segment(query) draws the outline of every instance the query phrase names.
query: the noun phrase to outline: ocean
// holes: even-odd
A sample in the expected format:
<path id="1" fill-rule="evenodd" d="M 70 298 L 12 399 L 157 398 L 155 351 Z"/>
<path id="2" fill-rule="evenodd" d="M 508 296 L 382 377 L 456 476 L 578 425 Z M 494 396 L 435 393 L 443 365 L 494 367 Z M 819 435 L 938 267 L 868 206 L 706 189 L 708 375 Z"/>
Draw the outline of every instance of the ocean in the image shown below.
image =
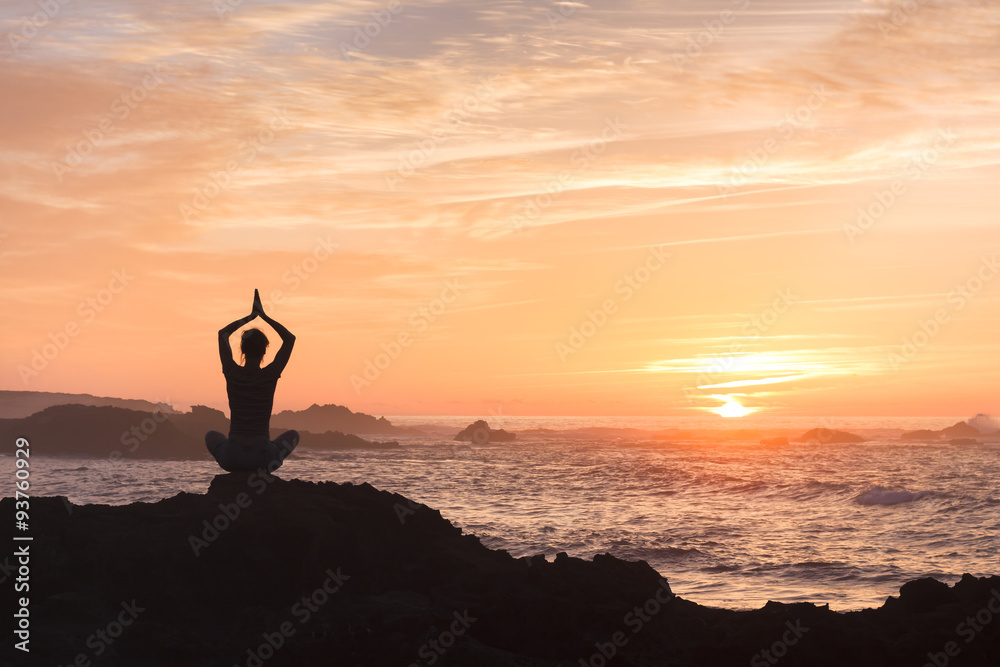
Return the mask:
<path id="1" fill-rule="evenodd" d="M 426 435 L 399 437 L 400 449 L 324 452 L 300 448 L 276 474 L 283 478 L 372 484 L 428 505 L 490 547 L 518 556 L 562 553 L 585 558 L 605 552 L 626 559 L 643 559 L 668 579 L 676 594 L 701 604 L 731 608 L 757 608 L 767 601 L 828 603 L 836 611 L 879 606 L 905 582 L 928 575 L 951 583 L 967 572 L 979 576 L 1000 574 L 1000 436 L 975 445 L 899 441 L 900 431 L 950 426 L 963 418 L 793 418 L 780 420 L 752 415 L 739 420 L 655 418 L 490 417 L 491 426 L 519 433 L 515 441 L 481 445 L 452 441 L 454 434 L 474 420 L 468 417 L 389 417 L 394 424 L 422 429 Z M 182 491 L 202 493 L 220 469 L 211 461 L 120 460 L 46 456 L 35 448 L 31 458 L 31 496 L 65 495 L 76 504 L 154 502 Z M 753 428 L 797 434 L 819 425 L 869 437 L 865 443 L 761 445 Z M 13 457 L 0 456 L 2 472 L 13 480 Z"/>

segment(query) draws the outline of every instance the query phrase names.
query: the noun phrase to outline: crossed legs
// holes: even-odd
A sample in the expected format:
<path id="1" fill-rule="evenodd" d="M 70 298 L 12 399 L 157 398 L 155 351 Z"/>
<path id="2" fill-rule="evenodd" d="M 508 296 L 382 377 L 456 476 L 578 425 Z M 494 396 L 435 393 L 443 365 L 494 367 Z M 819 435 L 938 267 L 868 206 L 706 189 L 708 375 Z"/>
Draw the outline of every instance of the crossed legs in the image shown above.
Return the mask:
<path id="1" fill-rule="evenodd" d="M 228 472 L 243 471 L 253 471 L 265 467 L 270 473 L 280 467 L 284 460 L 295 448 L 299 441 L 299 433 L 293 429 L 280 434 L 274 441 L 262 441 L 258 444 L 250 445 L 232 441 L 225 435 L 217 431 L 208 431 L 205 436 L 206 447 L 221 467 Z"/>

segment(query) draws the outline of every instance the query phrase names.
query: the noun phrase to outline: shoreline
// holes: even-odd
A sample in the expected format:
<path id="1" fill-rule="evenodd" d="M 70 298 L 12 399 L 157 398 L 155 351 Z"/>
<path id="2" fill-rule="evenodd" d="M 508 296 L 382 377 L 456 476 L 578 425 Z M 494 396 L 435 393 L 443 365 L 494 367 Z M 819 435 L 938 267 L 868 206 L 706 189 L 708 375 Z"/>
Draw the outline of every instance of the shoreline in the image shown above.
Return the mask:
<path id="1" fill-rule="evenodd" d="M 506 549 L 516 558 L 544 553 L 550 561 L 560 550 L 585 560 L 607 551 L 622 559 L 642 559 L 669 579 L 675 590 L 685 598 L 714 608 L 737 610 L 758 608 L 768 601 L 826 603 L 839 612 L 878 607 L 905 582 L 927 576 L 953 584 L 964 573 L 991 576 L 981 549 L 995 542 L 980 529 L 954 533 L 948 523 L 937 522 L 917 545 L 902 546 L 895 539 L 901 526 L 926 524 L 923 518 L 961 501 L 934 492 L 938 487 L 924 485 L 908 487 L 921 499 L 901 505 L 867 506 L 856 501 L 863 482 L 825 485 L 813 503 L 822 514 L 811 514 L 790 500 L 798 493 L 813 493 L 810 486 L 780 487 L 785 478 L 767 479 L 768 484 L 747 493 L 738 487 L 702 509 L 707 515 L 729 517 L 708 532 L 698 520 L 680 519 L 673 508 L 708 502 L 709 497 L 662 501 L 643 489 L 630 494 L 649 507 L 607 498 L 587 511 L 588 520 L 573 519 L 577 503 L 613 484 L 628 483 L 628 474 L 604 477 L 569 497 L 560 494 L 563 484 L 519 500 L 516 495 L 525 483 L 534 484 L 533 478 L 521 476 L 524 466 L 558 462 L 560 453 L 523 461 L 486 447 L 470 452 L 444 444 L 402 464 L 396 458 L 362 453 L 311 457 L 278 470 L 278 475 L 316 481 L 370 482 L 379 488 L 401 493 L 434 507 L 466 531 L 476 534 L 491 549 Z M 210 460 L 198 463 L 138 461 L 131 463 L 81 458 L 42 457 L 34 460 L 38 495 L 68 494 L 75 503 L 108 503 L 155 502 L 181 492 L 202 493 L 219 470 Z M 724 507 L 743 500 L 754 501 L 762 495 L 779 500 L 775 506 L 760 505 L 771 523 L 740 524 L 739 514 L 727 515 Z M 508 461 L 497 468 L 497 480 L 485 487 L 474 483 L 472 474 L 484 464 Z M 897 521 L 893 527 L 858 533 L 833 529 L 869 520 L 876 522 Z M 970 520 L 995 515 L 992 505 L 974 506 L 960 514 Z M 948 540 L 939 548 L 923 549 L 920 545 L 934 539 Z M 799 516 L 810 523 L 789 527 L 789 519 Z M 403 481 L 422 474 L 427 478 L 419 483 Z M 796 535 L 808 527 L 805 541 Z M 559 450 L 576 456 L 574 447 Z M 873 547 L 844 551 L 853 545 Z"/>
<path id="2" fill-rule="evenodd" d="M 268 665 L 429 664 L 454 665 L 595 665 L 614 657 L 614 664 L 743 665 L 783 652 L 781 665 L 924 665 L 928 654 L 946 651 L 954 640 L 966 665 L 995 665 L 1000 652 L 1000 577 L 976 578 L 968 574 L 952 587 L 931 578 L 908 582 L 879 608 L 840 612 L 809 603 L 769 603 L 758 609 L 738 610 L 701 606 L 673 594 L 668 581 L 644 562 L 599 555 L 588 561 L 567 556 L 518 558 L 488 548 L 441 517 L 438 511 L 372 486 L 303 481 L 255 473 L 215 476 L 204 494 L 184 493 L 156 502 L 125 505 L 73 505 L 61 497 L 33 498 L 32 612 L 38 620 L 33 635 L 42 656 L 55 664 L 70 664 L 81 652 L 95 659 L 86 639 L 133 601 L 144 610 L 100 658 L 102 665 L 142 664 L 249 665 L 261 645 Z M 967 644 L 955 628 L 984 609 L 992 618 Z M 2 500 L 3 511 L 13 510 L 11 498 Z"/>

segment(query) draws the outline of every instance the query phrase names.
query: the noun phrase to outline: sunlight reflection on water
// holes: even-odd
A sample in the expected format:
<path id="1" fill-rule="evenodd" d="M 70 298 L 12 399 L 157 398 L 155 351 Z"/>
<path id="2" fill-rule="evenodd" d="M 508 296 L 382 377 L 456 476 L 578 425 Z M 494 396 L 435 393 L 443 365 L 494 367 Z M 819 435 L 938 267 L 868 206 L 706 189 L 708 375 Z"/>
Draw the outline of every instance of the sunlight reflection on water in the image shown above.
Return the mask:
<path id="1" fill-rule="evenodd" d="M 728 607 L 761 606 L 766 600 L 828 602 L 837 610 L 879 605 L 905 581 L 927 575 L 952 581 L 966 571 L 978 575 L 1000 574 L 1000 446 L 993 444 L 963 447 L 890 441 L 852 445 L 766 447 L 748 443 L 669 442 L 529 436 L 508 444 L 476 446 L 426 438 L 408 438 L 399 450 L 332 452 L 303 451 L 277 472 L 280 477 L 370 484 L 424 502 L 492 548 L 504 548 L 515 556 L 564 552 L 583 557 L 608 552 L 623 558 L 645 560 L 668 578 L 677 594 L 700 603 Z M 32 495 L 66 495 L 75 503 L 153 502 L 181 491 L 203 493 L 219 468 L 211 461 L 121 461 L 33 456 Z M 876 483 L 898 502 L 863 504 Z M 12 457 L 2 456 L 0 468 L 12 475 Z M 904 491 L 913 497 L 902 502 L 897 494 Z"/>

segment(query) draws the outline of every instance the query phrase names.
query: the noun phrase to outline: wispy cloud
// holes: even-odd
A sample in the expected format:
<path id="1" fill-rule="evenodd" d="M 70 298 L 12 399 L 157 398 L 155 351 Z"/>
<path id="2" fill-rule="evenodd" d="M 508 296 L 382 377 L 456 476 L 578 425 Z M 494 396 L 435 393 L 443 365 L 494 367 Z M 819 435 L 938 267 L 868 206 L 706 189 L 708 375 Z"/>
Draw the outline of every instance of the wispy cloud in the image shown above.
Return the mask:
<path id="1" fill-rule="evenodd" d="M 98 8 L 68 3 L 37 34 L 0 54 L 0 171 L 4 301 L 18 310 L 17 322 L 5 324 L 3 350 L 8 384 L 18 389 L 16 367 L 115 266 L 141 268 L 132 293 L 46 375 L 41 386 L 81 388 L 93 375 L 90 360 L 121 352 L 129 361 L 102 375 L 104 393 L 143 391 L 154 398 L 165 381 L 180 397 L 188 379 L 213 372 L 211 338 L 189 355 L 187 333 L 208 330 L 253 287 L 287 292 L 283 313 L 304 326 L 301 351 L 314 359 L 288 403 L 352 397 L 335 355 L 362 358 L 451 275 L 462 275 L 471 285 L 458 305 L 371 394 L 371 401 L 407 411 L 409 391 L 433 368 L 435 379 L 422 404 L 446 405 L 455 392 L 480 392 L 470 378 L 543 377 L 566 395 L 511 385 L 511 400 L 536 400 L 540 411 L 630 400 L 652 412 L 672 409 L 664 395 L 737 343 L 746 343 L 744 375 L 706 385 L 809 375 L 786 388 L 819 386 L 848 401 L 851 377 L 880 378 L 885 351 L 935 307 L 996 246 L 994 181 L 1000 143 L 1000 58 L 994 32 L 1000 7 L 978 0 L 922 4 L 897 31 L 883 28 L 890 5 L 858 0 L 754 0 L 681 67 L 679 59 L 731 2 L 564 2 L 421 0 L 377 23 L 388 2 L 242 2 L 220 15 L 211 2 L 150 3 L 110 0 Z M 956 137 L 865 236 L 852 246 L 842 228 L 930 150 L 941 130 Z M 982 330 L 998 326 L 984 310 L 994 296 L 983 294 L 914 367 L 939 376 L 965 342 L 972 351 Z M 610 297 L 621 309 L 564 368 L 551 347 Z M 153 304 L 167 304 L 178 332 L 175 368 L 150 361 L 142 380 L 131 372 L 164 325 Z M 671 247 L 670 265 L 627 301 L 614 288 L 652 245 Z M 801 298 L 766 334 L 749 340 L 740 329 L 771 302 L 775 290 L 793 288 Z M 298 283 L 286 276 L 328 234 L 339 246 L 333 257 Z M 31 4 L 0 7 L 0 29 L 16 34 Z M 529 225 L 511 225 L 528 200 L 545 202 Z M 613 141 L 598 141 L 609 118 L 625 127 Z M 179 209 L 201 195 L 211 200 L 192 217 Z M 139 90 L 151 67 L 162 73 L 163 83 Z M 588 376 L 608 381 L 579 391 L 571 383 Z M 269 121 L 281 111 L 288 124 L 269 136 Z M 69 174 L 54 167 L 81 153 Z M 353 41 L 374 20 L 367 44 Z"/>

